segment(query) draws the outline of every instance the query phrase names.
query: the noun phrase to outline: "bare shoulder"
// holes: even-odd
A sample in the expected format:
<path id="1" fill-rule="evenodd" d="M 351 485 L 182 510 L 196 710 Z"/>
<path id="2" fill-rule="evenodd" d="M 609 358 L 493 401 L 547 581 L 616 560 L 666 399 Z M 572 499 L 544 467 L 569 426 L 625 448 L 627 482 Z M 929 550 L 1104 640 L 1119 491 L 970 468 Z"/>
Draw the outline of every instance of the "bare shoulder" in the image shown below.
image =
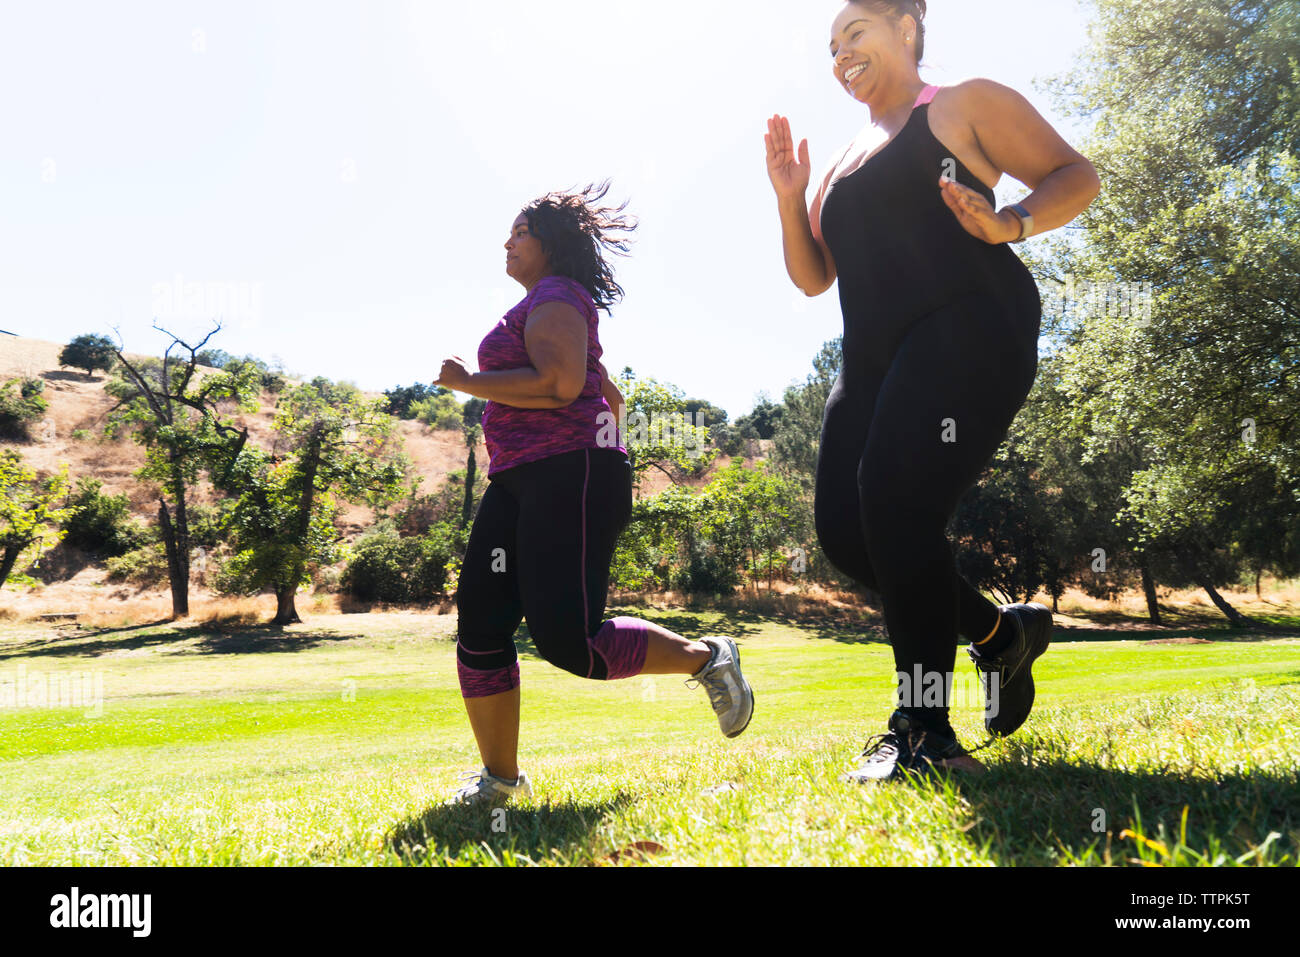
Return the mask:
<path id="1" fill-rule="evenodd" d="M 973 124 L 990 115 L 1013 113 L 1032 108 L 1028 100 L 1015 89 L 993 80 L 981 77 L 975 77 L 941 88 L 934 100 L 939 112 L 947 116 L 960 117 Z"/>
<path id="2" fill-rule="evenodd" d="M 1027 98 L 1015 89 L 986 78 L 972 78 L 941 91 L 934 101 L 938 106 L 932 125 L 936 136 L 950 144 L 970 170 L 991 187 L 1004 172 L 1032 189 L 1056 169 L 1083 159 L 1059 134 Z M 968 150 L 970 161 L 959 153 Z"/>

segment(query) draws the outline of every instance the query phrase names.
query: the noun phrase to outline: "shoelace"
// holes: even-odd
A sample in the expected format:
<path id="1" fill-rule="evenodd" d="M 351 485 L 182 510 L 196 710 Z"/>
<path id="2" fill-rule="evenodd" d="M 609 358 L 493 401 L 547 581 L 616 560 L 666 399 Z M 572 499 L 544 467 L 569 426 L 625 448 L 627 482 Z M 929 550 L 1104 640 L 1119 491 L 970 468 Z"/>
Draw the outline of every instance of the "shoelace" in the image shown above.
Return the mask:
<path id="1" fill-rule="evenodd" d="M 1004 659 L 1000 657 L 992 657 L 975 654 L 972 654 L 971 657 L 977 669 L 987 672 L 1002 671 L 1006 668 L 1006 663 Z"/>
<path id="2" fill-rule="evenodd" d="M 860 757 L 867 758 L 875 755 L 886 749 L 890 749 L 901 755 L 900 736 L 892 731 L 875 735 L 867 739 Z"/>
<path id="3" fill-rule="evenodd" d="M 730 703 L 726 696 L 726 688 L 722 682 L 709 680 L 707 674 L 699 678 L 690 678 L 685 680 L 684 684 L 693 690 L 703 684 L 712 706 L 716 711 Z"/>
<path id="4" fill-rule="evenodd" d="M 461 772 L 458 779 L 463 783 L 454 791 L 454 799 L 461 800 L 470 796 L 482 789 L 478 787 L 483 780 L 481 772 L 477 771 Z"/>
<path id="5" fill-rule="evenodd" d="M 496 779 L 485 778 L 481 771 L 462 772 L 459 778 L 463 783 L 454 793 L 454 798 L 459 801 L 485 793 L 491 790 L 496 791 Z"/>

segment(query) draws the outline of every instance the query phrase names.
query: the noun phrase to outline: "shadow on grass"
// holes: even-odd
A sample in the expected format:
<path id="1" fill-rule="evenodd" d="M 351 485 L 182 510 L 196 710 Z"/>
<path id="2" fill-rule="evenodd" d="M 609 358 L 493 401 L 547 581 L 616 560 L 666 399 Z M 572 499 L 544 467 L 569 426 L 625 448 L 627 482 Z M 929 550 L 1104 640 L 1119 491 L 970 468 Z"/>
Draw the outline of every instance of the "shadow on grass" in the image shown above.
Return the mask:
<path id="1" fill-rule="evenodd" d="M 642 618 L 689 637 L 705 634 L 724 634 L 740 639 L 757 635 L 763 627 L 774 625 L 795 628 L 811 638 L 851 644 L 889 644 L 888 636 L 882 619 L 878 616 L 871 620 L 831 614 L 822 617 L 804 616 L 795 617 L 735 609 L 719 609 L 705 608 L 668 611 L 629 605 L 608 610 L 607 615 L 625 615 Z M 1199 638 L 1214 642 L 1250 643 L 1300 636 L 1300 631 L 1280 629 L 1233 629 L 1221 619 L 1214 627 L 1176 627 L 1128 629 L 1075 627 L 1056 624 L 1053 640 L 1058 642 L 1121 641 L 1149 642 L 1180 638 Z M 967 643 L 959 639 L 960 646 Z"/>
<path id="2" fill-rule="evenodd" d="M 595 838 L 606 817 L 632 803 L 629 796 L 620 794 L 611 800 L 597 804 L 579 803 L 548 804 L 536 807 L 519 807 L 508 805 L 502 808 L 432 805 L 417 815 L 394 826 L 385 837 L 386 845 L 407 864 L 437 863 L 467 855 L 474 863 L 500 860 L 503 852 L 523 856 L 536 863 L 550 858 L 562 863 L 591 863 L 593 855 L 600 854 Z"/>
<path id="3" fill-rule="evenodd" d="M 1197 864 L 1195 855 L 1224 855 L 1226 864 L 1264 845 L 1274 831 L 1278 835 L 1262 853 L 1262 862 L 1253 855 L 1243 863 L 1296 864 L 1300 856 L 1300 773 L 1295 769 L 1189 773 L 1156 769 L 1132 771 L 1057 757 L 1041 759 L 1022 746 L 1009 764 L 991 764 L 989 775 L 960 783 L 962 794 L 974 811 L 975 822 L 966 835 L 977 847 L 988 844 L 991 857 L 1001 865 L 1048 865 L 1075 863 L 1128 865 L 1138 863 Z M 1162 843 L 1168 856 L 1133 836 L 1120 837 L 1124 830 L 1139 831 L 1144 838 Z M 1178 847 L 1184 807 L 1187 811 L 1186 848 Z"/>
<path id="4" fill-rule="evenodd" d="M 1109 628 L 1122 633 L 1142 634 L 1148 632 L 1193 631 L 1234 631 L 1227 619 L 1217 608 L 1197 605 L 1168 605 L 1162 603 L 1159 608 L 1164 622 L 1159 626 L 1152 625 L 1146 615 L 1138 616 L 1119 609 L 1090 609 L 1085 612 L 1075 610 L 1069 614 L 1084 619 L 1102 629 Z M 1283 613 L 1260 612 L 1254 609 L 1247 611 L 1237 608 L 1255 623 L 1241 630 L 1245 632 L 1279 629 L 1283 632 L 1294 632 L 1300 625 L 1300 617 Z"/>
<path id="5" fill-rule="evenodd" d="M 628 606 L 607 611 L 607 616 L 622 615 L 641 618 L 688 637 L 712 634 L 728 635 L 740 641 L 757 636 L 765 626 L 793 627 L 811 638 L 851 644 L 889 644 L 882 621 L 850 620 L 836 616 L 792 618 L 788 616 L 754 612 L 741 609 L 710 609 L 688 610 L 678 613 Z"/>
<path id="6" fill-rule="evenodd" d="M 1053 640 L 1058 642 L 1127 641 L 1146 643 L 1182 638 L 1198 638 L 1213 642 L 1247 643 L 1269 641 L 1283 638 L 1300 636 L 1300 632 L 1285 629 L 1265 630 L 1248 628 L 1240 630 L 1221 625 L 1213 627 L 1171 627 L 1134 630 L 1076 627 L 1057 624 L 1054 629 Z"/>
<path id="7" fill-rule="evenodd" d="M 52 639 L 21 642 L 5 645 L 0 660 L 45 657 L 96 657 L 112 653 L 190 643 L 173 651 L 179 655 L 212 655 L 298 652 L 322 644 L 364 638 L 363 634 L 326 631 L 289 631 L 273 625 L 229 626 L 197 625 L 165 628 L 158 631 L 145 631 L 170 624 L 169 618 L 155 622 L 62 636 Z M 113 634 L 121 637 L 104 638 Z"/>

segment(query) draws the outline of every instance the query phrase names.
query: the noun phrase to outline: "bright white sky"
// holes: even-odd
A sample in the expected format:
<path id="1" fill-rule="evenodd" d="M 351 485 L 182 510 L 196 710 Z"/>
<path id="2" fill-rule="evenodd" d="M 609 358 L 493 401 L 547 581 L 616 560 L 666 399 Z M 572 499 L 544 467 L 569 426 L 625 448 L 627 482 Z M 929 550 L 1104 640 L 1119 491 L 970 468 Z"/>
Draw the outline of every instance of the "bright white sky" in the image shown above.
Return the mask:
<path id="1" fill-rule="evenodd" d="M 740 416 L 764 389 L 774 398 L 807 375 L 819 346 L 842 331 L 835 290 L 808 301 L 785 276 L 774 197 L 765 170 L 763 135 L 773 112 L 790 116 L 796 139 L 808 136 L 816 171 L 869 121 L 868 113 L 833 81 L 828 43 L 839 0 L 755 0 L 741 4 L 679 0 L 499 0 L 493 3 L 374 0 L 58 2 L 6 3 L 0 27 L 0 329 L 56 342 L 119 325 L 129 351 L 160 352 L 167 340 L 151 327 L 163 282 L 244 283 L 257 316 L 230 318 L 210 346 L 282 360 L 290 373 L 345 379 L 374 390 L 435 378 L 444 355 L 474 358 L 478 342 L 523 292 L 504 272 L 503 242 L 520 207 L 545 192 L 612 177 L 614 196 L 641 219 L 633 255 L 615 267 L 628 296 L 600 326 L 607 366 L 665 379 Z M 932 0 L 923 79 L 942 84 L 981 74 L 1018 89 L 1073 142 L 1078 136 L 1032 83 L 1066 67 L 1084 38 L 1086 10 L 1071 0 Z M 202 335 L 211 324 L 179 316 L 164 323 L 180 335 Z M 1021 194 L 1004 178 L 999 199 Z"/>

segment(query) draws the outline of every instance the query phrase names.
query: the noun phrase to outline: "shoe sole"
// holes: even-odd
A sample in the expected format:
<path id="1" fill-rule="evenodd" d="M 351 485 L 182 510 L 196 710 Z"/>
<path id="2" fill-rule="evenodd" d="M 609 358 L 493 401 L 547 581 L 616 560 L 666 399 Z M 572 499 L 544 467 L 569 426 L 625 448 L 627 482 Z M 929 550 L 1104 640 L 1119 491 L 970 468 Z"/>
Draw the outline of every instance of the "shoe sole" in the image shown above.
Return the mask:
<path id="1" fill-rule="evenodd" d="M 1054 626 L 1054 617 L 1049 609 L 1040 603 L 1026 603 L 1025 608 L 1041 609 L 1046 615 L 1046 625 L 1045 634 L 1040 647 L 1036 646 L 1018 609 L 1016 613 L 1030 648 L 1030 653 L 1023 666 L 1024 672 L 1024 680 L 1028 682 L 1028 706 L 1022 719 L 1011 728 L 1004 730 L 995 730 L 988 721 L 984 724 L 988 733 L 996 737 L 1006 737 L 1018 730 L 1029 719 L 1036 696 L 1036 687 L 1033 679 L 1032 668 L 1034 662 L 1044 654 L 1050 645 Z"/>

